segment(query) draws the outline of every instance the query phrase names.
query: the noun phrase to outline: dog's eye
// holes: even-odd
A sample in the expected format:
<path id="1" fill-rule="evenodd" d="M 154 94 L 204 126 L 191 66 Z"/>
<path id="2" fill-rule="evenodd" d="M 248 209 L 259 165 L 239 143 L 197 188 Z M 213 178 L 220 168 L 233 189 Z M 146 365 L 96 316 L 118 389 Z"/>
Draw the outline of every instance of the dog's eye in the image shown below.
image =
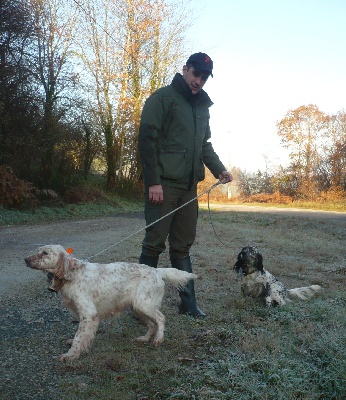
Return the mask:
<path id="1" fill-rule="evenodd" d="M 48 254 L 45 250 L 44 252 L 43 250 L 42 255 L 48 255 Z"/>

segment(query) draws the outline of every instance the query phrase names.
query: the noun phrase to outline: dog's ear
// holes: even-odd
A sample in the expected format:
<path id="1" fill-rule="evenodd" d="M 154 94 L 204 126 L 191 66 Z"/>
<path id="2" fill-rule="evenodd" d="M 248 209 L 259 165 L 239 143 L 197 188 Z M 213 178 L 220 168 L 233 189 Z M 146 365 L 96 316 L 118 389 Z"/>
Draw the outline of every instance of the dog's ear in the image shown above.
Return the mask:
<path id="1" fill-rule="evenodd" d="M 75 258 L 67 258 L 67 263 L 65 266 L 65 279 L 70 280 L 71 280 L 74 273 L 74 271 L 75 271 L 83 267 L 85 264 L 79 260 Z"/>
<path id="2" fill-rule="evenodd" d="M 263 265 L 263 258 L 261 254 L 259 253 L 257 253 L 256 256 L 256 267 L 259 271 L 263 273 L 264 272 L 263 269 L 264 268 Z"/>
<path id="3" fill-rule="evenodd" d="M 239 271 L 241 268 L 241 262 L 238 260 L 234 265 L 234 267 L 233 267 L 236 272 L 240 272 Z"/>
<path id="4" fill-rule="evenodd" d="M 59 255 L 58 260 L 55 271 L 54 272 L 54 276 L 55 276 L 60 279 L 67 279 L 66 276 L 66 267 L 68 263 L 68 260 L 65 254 L 66 253 L 61 252 Z"/>
<path id="5" fill-rule="evenodd" d="M 71 258 L 69 254 L 67 252 L 63 251 L 59 254 L 57 265 L 57 266 L 54 273 L 55 277 L 59 278 L 60 279 L 71 280 L 74 270 L 78 269 L 80 267 L 80 263 L 77 259 Z"/>
<path id="6" fill-rule="evenodd" d="M 234 270 L 235 268 L 236 272 L 239 272 L 241 270 L 243 263 L 242 256 L 242 252 L 240 252 L 237 257 L 237 260 L 235 264 L 234 265 Z"/>

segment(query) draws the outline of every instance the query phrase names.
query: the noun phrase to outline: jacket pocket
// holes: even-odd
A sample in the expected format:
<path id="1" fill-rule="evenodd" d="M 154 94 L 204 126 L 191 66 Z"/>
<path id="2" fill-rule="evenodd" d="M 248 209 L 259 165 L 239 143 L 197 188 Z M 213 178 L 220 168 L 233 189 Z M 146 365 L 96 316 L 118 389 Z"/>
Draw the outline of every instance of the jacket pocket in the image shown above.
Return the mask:
<path id="1" fill-rule="evenodd" d="M 159 163 L 161 167 L 161 177 L 165 179 L 172 180 L 178 180 L 186 175 L 186 150 L 182 148 L 176 148 L 168 148 L 160 150 L 159 159 Z"/>

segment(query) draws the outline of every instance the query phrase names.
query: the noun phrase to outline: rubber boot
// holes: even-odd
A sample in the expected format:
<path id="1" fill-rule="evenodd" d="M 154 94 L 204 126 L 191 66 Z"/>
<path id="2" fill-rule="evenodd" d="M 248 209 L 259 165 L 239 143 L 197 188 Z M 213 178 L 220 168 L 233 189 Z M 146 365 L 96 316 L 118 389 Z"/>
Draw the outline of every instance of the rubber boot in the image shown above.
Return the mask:
<path id="1" fill-rule="evenodd" d="M 189 280 L 187 284 L 183 290 L 179 290 L 179 295 L 181 299 L 181 302 L 179 306 L 179 313 L 189 315 L 195 318 L 204 318 L 207 316 L 198 308 L 195 297 L 194 282 L 193 280 Z M 192 267 L 190 257 L 186 256 L 181 258 L 172 258 L 171 256 L 171 261 L 172 267 L 182 271 L 192 273 Z"/>
<path id="2" fill-rule="evenodd" d="M 142 253 L 140 256 L 139 261 L 140 264 L 142 264 L 155 268 L 157 268 L 158 263 L 159 259 L 159 256 L 149 256 Z"/>

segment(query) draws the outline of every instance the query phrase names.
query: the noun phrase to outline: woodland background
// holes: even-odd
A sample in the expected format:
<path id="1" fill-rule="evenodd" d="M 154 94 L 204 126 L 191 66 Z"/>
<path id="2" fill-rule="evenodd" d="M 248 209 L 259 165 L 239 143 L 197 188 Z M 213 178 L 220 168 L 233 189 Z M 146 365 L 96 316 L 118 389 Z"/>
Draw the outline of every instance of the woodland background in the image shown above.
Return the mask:
<path id="1" fill-rule="evenodd" d="M 103 190 L 127 196 L 142 193 L 142 174 L 137 147 L 137 136 L 141 110 L 145 99 L 157 88 L 170 83 L 174 74 L 185 62 L 184 46 L 186 30 L 192 23 L 187 3 L 179 1 L 107 0 L 0 0 L 0 206 L 8 208 L 31 208 L 49 202 L 80 202 L 101 199 Z M 296 201 L 346 201 L 346 113 L 342 109 L 335 115 L 328 115 L 319 110 L 318 105 L 308 104 L 288 111 L 277 124 L 277 131 L 282 145 L 289 150 L 289 164 L 251 173 L 229 166 L 235 178 L 231 192 L 226 193 L 223 187 L 211 193 L 215 200 L 232 200 L 239 198 L 250 201 L 289 203 Z M 201 185 L 201 190 L 216 181 L 210 175 Z M 95 184 L 95 177 L 102 178 L 101 183 Z"/>

